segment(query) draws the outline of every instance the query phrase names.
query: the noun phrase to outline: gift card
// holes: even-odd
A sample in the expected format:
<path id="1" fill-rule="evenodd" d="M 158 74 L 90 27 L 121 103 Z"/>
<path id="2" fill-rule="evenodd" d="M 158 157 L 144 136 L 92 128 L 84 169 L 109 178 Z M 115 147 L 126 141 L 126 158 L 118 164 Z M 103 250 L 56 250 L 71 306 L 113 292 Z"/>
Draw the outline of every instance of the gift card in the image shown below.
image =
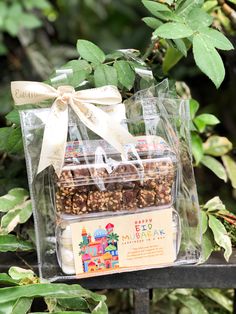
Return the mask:
<path id="1" fill-rule="evenodd" d="M 83 277 L 96 276 L 102 274 L 139 269 L 172 264 L 175 258 L 175 251 L 174 238 L 173 233 L 177 231 L 173 229 L 172 214 L 173 208 L 167 208 L 167 209 L 131 214 L 110 217 L 77 222 L 71 224 L 73 250 L 76 273 L 79 277 Z"/>

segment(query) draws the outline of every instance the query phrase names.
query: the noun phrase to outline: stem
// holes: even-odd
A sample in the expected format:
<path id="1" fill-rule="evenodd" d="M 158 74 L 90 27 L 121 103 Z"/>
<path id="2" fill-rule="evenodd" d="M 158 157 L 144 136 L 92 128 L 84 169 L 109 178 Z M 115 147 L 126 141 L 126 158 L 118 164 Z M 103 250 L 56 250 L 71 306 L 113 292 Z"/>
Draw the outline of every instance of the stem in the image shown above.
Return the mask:
<path id="1" fill-rule="evenodd" d="M 155 46 L 156 42 L 154 41 L 151 42 L 151 43 L 144 54 L 142 58 L 143 61 L 145 61 L 152 52 Z"/>
<path id="2" fill-rule="evenodd" d="M 220 5 L 222 10 L 224 13 L 230 20 L 234 28 L 236 28 L 236 12 L 230 5 L 225 2 L 225 0 L 218 0 L 218 4 Z"/>
<path id="3" fill-rule="evenodd" d="M 17 253 L 19 252 L 16 252 L 16 256 L 31 270 L 34 271 L 33 267 L 22 257 Z"/>

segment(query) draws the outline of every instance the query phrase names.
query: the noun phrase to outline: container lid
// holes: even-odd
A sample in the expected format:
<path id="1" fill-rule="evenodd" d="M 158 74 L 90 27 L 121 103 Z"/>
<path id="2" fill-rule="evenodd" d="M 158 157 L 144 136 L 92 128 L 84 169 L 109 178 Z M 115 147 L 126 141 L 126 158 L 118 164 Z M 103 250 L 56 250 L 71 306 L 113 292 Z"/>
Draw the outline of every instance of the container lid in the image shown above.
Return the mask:
<path id="1" fill-rule="evenodd" d="M 176 158 L 174 153 L 163 139 L 157 136 L 144 136 L 142 137 L 137 137 L 137 143 L 134 150 L 127 151 L 127 155 L 128 159 L 124 161 L 121 160 L 120 155 L 104 141 L 100 140 L 71 142 L 67 144 L 66 161 L 62 173 L 57 184 L 61 187 L 96 185 L 118 183 L 127 183 L 133 181 L 141 181 L 151 179 L 157 179 L 164 176 L 168 179 L 168 175 L 173 181 L 176 167 Z M 75 160 L 77 162 L 71 162 Z"/>

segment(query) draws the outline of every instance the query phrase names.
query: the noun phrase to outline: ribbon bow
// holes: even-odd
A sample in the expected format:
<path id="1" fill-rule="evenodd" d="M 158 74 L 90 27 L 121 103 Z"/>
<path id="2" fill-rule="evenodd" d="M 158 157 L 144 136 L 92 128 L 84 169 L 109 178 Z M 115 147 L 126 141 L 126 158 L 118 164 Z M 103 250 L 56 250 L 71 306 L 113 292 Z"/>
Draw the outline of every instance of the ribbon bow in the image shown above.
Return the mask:
<path id="1" fill-rule="evenodd" d="M 59 177 L 63 166 L 66 147 L 68 128 L 68 106 L 70 106 L 83 124 L 101 137 L 114 147 L 123 157 L 125 153 L 124 145 L 135 142 L 134 137 L 124 128 L 104 111 L 93 104 L 105 105 L 107 106 L 121 103 L 122 99 L 117 87 L 109 85 L 98 88 L 89 89 L 76 92 L 72 86 L 61 86 L 56 89 L 49 85 L 43 83 L 27 81 L 16 81 L 11 83 L 11 92 L 16 105 L 35 104 L 51 99 L 55 99 L 52 105 L 48 119 L 45 126 L 39 164 L 38 167 L 38 173 L 42 171 L 50 165 L 54 167 L 56 173 Z"/>

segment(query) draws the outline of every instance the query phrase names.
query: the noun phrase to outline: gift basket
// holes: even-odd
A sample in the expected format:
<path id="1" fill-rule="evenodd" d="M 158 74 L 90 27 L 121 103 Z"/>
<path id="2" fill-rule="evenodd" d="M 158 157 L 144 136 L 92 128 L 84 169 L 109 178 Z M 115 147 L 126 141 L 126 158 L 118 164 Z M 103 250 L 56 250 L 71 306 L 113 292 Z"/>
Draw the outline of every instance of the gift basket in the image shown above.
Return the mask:
<path id="1" fill-rule="evenodd" d="M 195 263 L 200 259 L 201 243 L 201 236 L 198 201 L 192 165 L 191 149 L 189 137 L 189 125 L 190 119 L 188 101 L 178 99 L 170 92 L 167 79 L 156 86 L 150 71 L 145 72 L 137 67 L 137 92 L 122 103 L 122 98 L 117 88 L 113 86 L 86 89 L 84 85 L 76 90 L 65 84 L 49 85 L 36 82 L 12 82 L 12 92 L 16 105 L 39 104 L 41 108 L 20 110 L 29 185 L 33 206 L 40 277 L 53 281 L 64 278 L 79 278 L 181 264 Z M 140 81 L 147 82 L 142 90 Z"/>

